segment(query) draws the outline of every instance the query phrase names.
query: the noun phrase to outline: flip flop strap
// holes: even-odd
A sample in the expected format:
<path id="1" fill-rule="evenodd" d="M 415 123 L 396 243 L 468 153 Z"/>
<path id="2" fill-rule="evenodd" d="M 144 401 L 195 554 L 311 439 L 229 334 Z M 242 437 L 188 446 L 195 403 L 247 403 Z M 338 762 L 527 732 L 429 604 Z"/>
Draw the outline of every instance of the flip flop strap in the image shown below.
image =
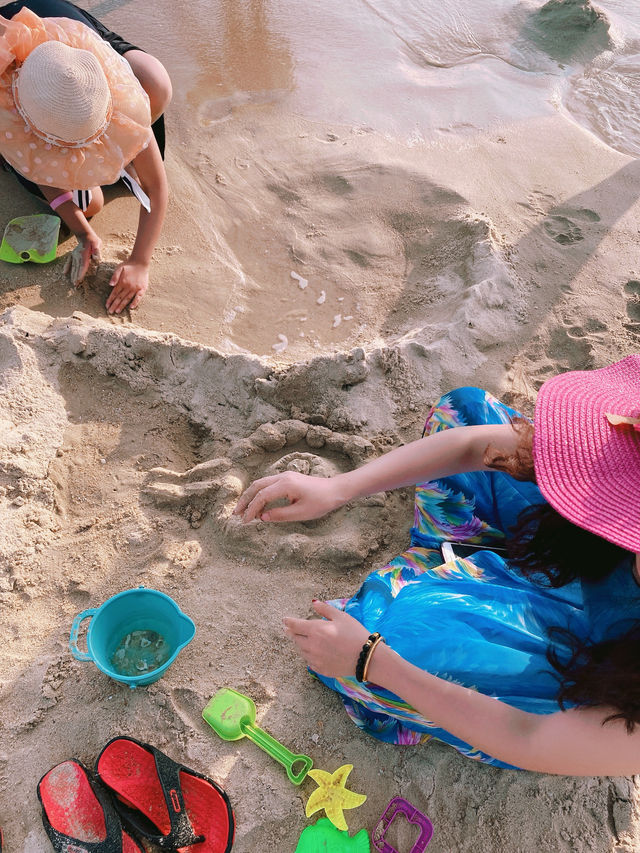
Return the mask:
<path id="1" fill-rule="evenodd" d="M 117 801 L 117 807 L 125 816 L 128 822 L 135 830 L 161 849 L 174 850 L 203 842 L 206 836 L 195 834 L 186 810 L 179 774 L 183 771 L 193 776 L 193 772 L 171 759 L 159 750 L 149 744 L 139 745 L 150 751 L 154 757 L 158 779 L 160 783 L 170 821 L 170 832 L 165 835 L 151 835 L 138 819 L 140 812 Z"/>

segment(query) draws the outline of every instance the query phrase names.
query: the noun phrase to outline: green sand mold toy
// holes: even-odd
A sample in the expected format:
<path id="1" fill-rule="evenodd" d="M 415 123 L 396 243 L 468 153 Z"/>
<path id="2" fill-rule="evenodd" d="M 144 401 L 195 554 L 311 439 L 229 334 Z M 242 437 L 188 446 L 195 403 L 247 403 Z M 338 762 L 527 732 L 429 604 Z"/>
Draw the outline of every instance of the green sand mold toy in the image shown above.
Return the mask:
<path id="1" fill-rule="evenodd" d="M 248 697 L 230 688 L 223 688 L 214 695 L 205 708 L 202 715 L 207 724 L 225 741 L 234 741 L 247 737 L 285 767 L 289 780 L 296 785 L 300 785 L 313 765 L 312 759 L 305 755 L 296 755 L 255 724 L 256 710 L 254 702 Z M 294 771 L 297 764 L 300 769 Z"/>
<path id="2" fill-rule="evenodd" d="M 328 818 L 321 818 L 317 823 L 304 829 L 294 853 L 370 853 L 370 846 L 367 831 L 362 829 L 352 837 L 347 832 L 336 829 Z"/>
<path id="3" fill-rule="evenodd" d="M 46 214 L 19 217 L 12 220 L 6 226 L 0 248 L 0 260 L 17 264 L 29 261 L 37 263 L 48 263 L 56 258 L 59 232 L 61 221 L 59 217 Z"/>

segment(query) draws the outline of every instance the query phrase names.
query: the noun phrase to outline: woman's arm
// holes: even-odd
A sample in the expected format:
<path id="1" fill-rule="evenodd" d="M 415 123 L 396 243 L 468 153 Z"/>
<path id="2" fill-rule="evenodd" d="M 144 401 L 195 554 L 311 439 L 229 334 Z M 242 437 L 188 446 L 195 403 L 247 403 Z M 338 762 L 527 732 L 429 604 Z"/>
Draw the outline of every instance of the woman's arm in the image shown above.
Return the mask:
<path id="1" fill-rule="evenodd" d="M 576 709 L 542 716 L 522 711 L 498 700 L 432 675 L 407 662 L 382 642 L 375 649 L 369 666 L 368 677 L 370 681 L 395 693 L 427 719 L 476 748 L 504 762 L 532 771 L 571 775 L 632 775 L 640 772 L 640 729 L 630 736 L 620 720 L 601 725 L 612 710 L 606 708 Z M 286 632 L 312 669 L 328 677 L 354 676 L 358 655 L 369 633 L 356 619 L 324 602 L 314 602 L 314 607 L 323 620 L 284 619 Z"/>
<path id="2" fill-rule="evenodd" d="M 153 252 L 161 231 L 166 211 L 168 198 L 168 188 L 165 168 L 156 142 L 153 136 L 148 146 L 132 161 L 139 181 L 150 200 L 151 211 L 147 212 L 141 205 L 137 234 L 130 257 L 116 268 L 110 281 L 110 285 L 113 289 L 105 304 L 110 313 L 119 313 L 127 306 L 133 309 L 137 307 L 149 284 L 149 269 Z"/>
<path id="3" fill-rule="evenodd" d="M 257 480 L 247 488 L 238 501 L 234 513 L 243 515 L 244 523 L 259 518 L 264 521 L 297 521 L 317 518 L 356 498 L 454 474 L 488 469 L 482 459 L 489 443 L 508 453 L 516 451 L 518 436 L 510 424 L 459 427 L 446 429 L 393 450 L 353 471 L 327 478 L 314 477 L 293 472 L 286 472 Z M 289 505 L 265 511 L 268 504 L 280 499 L 288 499 Z"/>

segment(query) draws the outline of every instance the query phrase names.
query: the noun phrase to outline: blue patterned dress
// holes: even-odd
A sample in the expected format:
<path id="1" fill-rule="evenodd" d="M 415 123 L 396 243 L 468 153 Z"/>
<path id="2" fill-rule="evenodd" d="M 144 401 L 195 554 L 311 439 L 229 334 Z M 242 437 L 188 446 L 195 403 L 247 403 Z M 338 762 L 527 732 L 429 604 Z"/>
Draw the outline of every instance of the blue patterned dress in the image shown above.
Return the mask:
<path id="1" fill-rule="evenodd" d="M 447 680 L 470 687 L 525 711 L 546 714 L 558 711 L 558 679 L 546 657 L 549 627 L 559 626 L 593 642 L 622 635 L 640 615 L 640 589 L 633 578 L 631 558 L 623 562 L 606 580 L 596 583 L 575 581 L 559 589 L 537 585 L 517 574 L 496 552 L 479 551 L 468 558 L 443 563 L 439 544 L 444 540 L 500 546 L 523 508 L 544 501 L 536 485 L 520 482 L 501 472 L 476 472 L 423 483 L 416 487 L 415 516 L 410 548 L 382 568 L 369 575 L 353 599 L 331 602 L 356 618 L 372 632 L 378 630 L 397 653 L 418 667 Z M 354 723 L 380 740 L 400 744 L 418 744 L 436 738 L 453 746 L 465 756 L 500 767 L 510 767 L 428 721 L 402 699 L 377 685 L 359 683 L 353 678 L 318 678 L 339 693 Z M 515 412 L 479 388 L 466 387 L 446 394 L 428 414 L 424 435 L 461 425 L 508 423 Z M 569 651 L 555 644 L 561 658 Z"/>

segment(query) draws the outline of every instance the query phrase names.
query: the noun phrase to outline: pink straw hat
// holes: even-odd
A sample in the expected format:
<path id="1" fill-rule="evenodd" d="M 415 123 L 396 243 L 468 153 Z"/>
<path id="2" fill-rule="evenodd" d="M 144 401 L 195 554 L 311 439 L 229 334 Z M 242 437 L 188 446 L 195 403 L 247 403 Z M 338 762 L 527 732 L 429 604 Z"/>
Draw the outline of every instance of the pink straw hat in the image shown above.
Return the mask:
<path id="1" fill-rule="evenodd" d="M 571 522 L 634 553 L 640 553 L 640 355 L 632 355 L 608 367 L 592 371 L 570 372 L 558 375 L 544 383 L 538 394 L 535 411 L 533 449 L 536 478 L 542 494 L 555 510 Z"/>

